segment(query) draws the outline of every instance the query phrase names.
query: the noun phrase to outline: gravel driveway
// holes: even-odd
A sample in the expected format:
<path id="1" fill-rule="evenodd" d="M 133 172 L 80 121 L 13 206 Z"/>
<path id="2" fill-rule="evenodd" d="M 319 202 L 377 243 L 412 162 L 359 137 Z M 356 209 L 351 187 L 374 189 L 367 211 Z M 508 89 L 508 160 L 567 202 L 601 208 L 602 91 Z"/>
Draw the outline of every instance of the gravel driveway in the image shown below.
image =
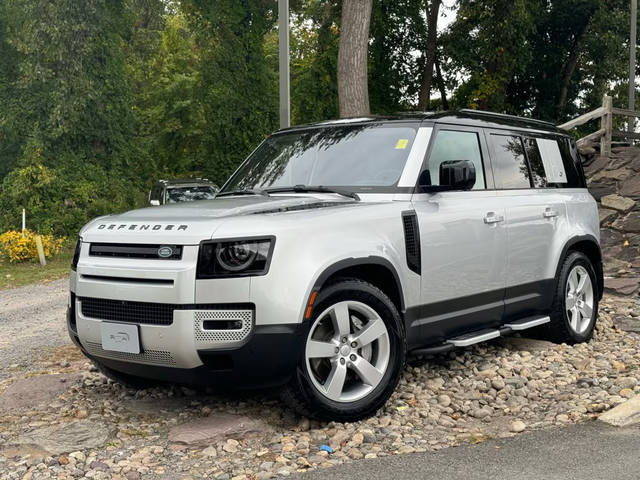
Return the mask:
<path id="1" fill-rule="evenodd" d="M 640 393 L 640 335 L 623 331 L 615 327 L 620 319 L 633 323 L 640 322 L 637 298 L 605 298 L 593 341 L 573 347 L 517 338 L 505 338 L 453 352 L 406 368 L 397 390 L 384 408 L 370 419 L 352 423 L 321 423 L 296 416 L 268 391 L 233 397 L 200 393 L 182 387 L 164 386 L 142 391 L 128 390 L 98 374 L 74 346 L 67 344 L 63 320 L 66 284 L 62 281 L 45 287 L 33 287 L 0 293 L 2 328 L 11 327 L 11 336 L 0 347 L 0 358 L 26 365 L 6 369 L 6 377 L 0 380 L 0 480 L 92 478 L 122 480 L 214 479 L 223 480 L 260 480 L 331 467 L 340 469 L 342 463 L 419 452 L 433 452 L 453 446 L 480 443 L 493 438 L 509 438 L 524 432 L 584 422 Z M 36 333 L 23 327 L 35 319 L 40 327 Z"/>
<path id="2" fill-rule="evenodd" d="M 35 358 L 41 358 L 42 354 L 52 348 L 71 343 L 66 332 L 65 316 L 68 292 L 68 279 L 64 278 L 47 284 L 36 284 L 14 289 L 0 291 L 0 354 L 0 379 L 7 378 L 9 369 L 28 368 Z"/>

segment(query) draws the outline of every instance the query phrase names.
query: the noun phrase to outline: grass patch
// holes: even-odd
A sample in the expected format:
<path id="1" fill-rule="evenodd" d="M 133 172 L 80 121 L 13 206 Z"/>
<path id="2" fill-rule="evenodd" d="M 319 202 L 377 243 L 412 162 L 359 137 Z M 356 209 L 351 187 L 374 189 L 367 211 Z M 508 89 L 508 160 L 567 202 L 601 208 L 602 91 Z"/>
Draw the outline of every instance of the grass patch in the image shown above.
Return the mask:
<path id="1" fill-rule="evenodd" d="M 19 263 L 10 263 L 8 260 L 0 259 L 0 290 L 22 286 L 34 283 L 42 283 L 58 279 L 65 276 L 69 273 L 75 245 L 65 245 L 61 251 L 52 258 L 48 258 L 46 267 L 41 266 L 37 260 Z"/>

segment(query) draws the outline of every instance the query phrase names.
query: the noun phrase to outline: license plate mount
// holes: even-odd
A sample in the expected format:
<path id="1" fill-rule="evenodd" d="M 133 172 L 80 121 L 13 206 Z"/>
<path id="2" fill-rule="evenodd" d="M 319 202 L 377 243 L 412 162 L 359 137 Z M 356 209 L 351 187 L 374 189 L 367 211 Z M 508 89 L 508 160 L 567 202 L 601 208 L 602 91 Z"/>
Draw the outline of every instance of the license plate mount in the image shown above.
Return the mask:
<path id="1" fill-rule="evenodd" d="M 103 350 L 127 353 L 137 354 L 141 353 L 138 326 L 136 325 L 117 323 L 101 322 L 101 328 L 102 346 Z"/>

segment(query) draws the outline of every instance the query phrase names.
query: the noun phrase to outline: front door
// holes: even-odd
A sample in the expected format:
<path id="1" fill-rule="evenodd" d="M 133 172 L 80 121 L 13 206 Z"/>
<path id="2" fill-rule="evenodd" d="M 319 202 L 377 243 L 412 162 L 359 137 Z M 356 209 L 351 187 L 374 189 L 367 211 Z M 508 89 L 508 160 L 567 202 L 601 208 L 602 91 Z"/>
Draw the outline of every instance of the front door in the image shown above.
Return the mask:
<path id="1" fill-rule="evenodd" d="M 418 329 L 425 343 L 433 343 L 466 331 L 500 325 L 504 308 L 506 256 L 505 206 L 493 188 L 493 180 L 487 159 L 488 154 L 484 137 L 478 129 L 442 126 L 437 129 L 430 147 L 423 177 L 428 173 L 432 185 L 438 185 L 440 163 L 452 160 L 471 160 L 476 169 L 476 183 L 472 190 L 415 194 L 412 201 L 418 218 L 421 244 L 421 293 L 422 305 L 412 315 L 412 330 Z"/>

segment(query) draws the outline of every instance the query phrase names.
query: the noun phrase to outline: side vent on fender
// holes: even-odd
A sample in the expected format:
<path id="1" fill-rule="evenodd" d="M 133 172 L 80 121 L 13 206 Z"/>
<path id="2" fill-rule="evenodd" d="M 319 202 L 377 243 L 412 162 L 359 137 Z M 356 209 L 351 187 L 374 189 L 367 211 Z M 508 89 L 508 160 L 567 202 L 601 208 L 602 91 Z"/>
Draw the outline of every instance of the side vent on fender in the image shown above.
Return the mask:
<path id="1" fill-rule="evenodd" d="M 407 264 L 410 270 L 411 270 L 418 274 L 421 274 L 420 234 L 417 217 L 415 211 L 402 212 L 402 217 L 404 229 L 405 245 Z"/>

